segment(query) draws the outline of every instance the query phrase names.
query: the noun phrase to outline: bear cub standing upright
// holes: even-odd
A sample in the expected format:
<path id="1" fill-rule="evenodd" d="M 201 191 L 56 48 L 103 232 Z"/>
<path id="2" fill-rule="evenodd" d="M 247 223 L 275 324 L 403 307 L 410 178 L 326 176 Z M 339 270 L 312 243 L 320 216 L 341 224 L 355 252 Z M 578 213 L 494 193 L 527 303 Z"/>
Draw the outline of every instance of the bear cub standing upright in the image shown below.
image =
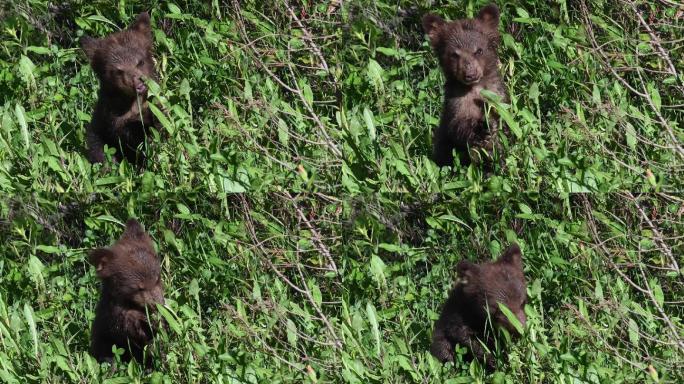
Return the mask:
<path id="1" fill-rule="evenodd" d="M 102 39 L 97 39 L 85 36 L 79 41 L 100 83 L 97 103 L 87 133 L 88 158 L 92 163 L 104 162 L 104 144 L 117 149 L 115 160 L 119 162 L 123 158 L 134 164 L 143 164 L 146 155 L 137 149 L 145 140 L 149 127 L 157 123 L 146 102 L 147 90 L 144 79 L 157 79 L 152 56 L 152 34 L 149 14 L 145 12 L 140 14 L 128 29 L 114 33 Z"/>
<path id="2" fill-rule="evenodd" d="M 458 280 L 443 307 L 439 318 L 435 323 L 431 348 L 431 354 L 442 362 L 453 361 L 455 344 L 459 344 L 469 349 L 469 357 L 477 359 L 484 363 L 488 369 L 494 369 L 494 361 L 486 352 L 481 343 L 482 342 L 491 350 L 494 346 L 494 341 L 487 329 L 488 318 L 495 325 L 507 329 L 514 337 L 518 332 L 500 309 L 498 303 L 504 304 L 516 317 L 524 327 L 526 320 L 524 309 L 527 301 L 526 284 L 523 272 L 521 250 L 517 244 L 512 244 L 496 261 L 480 264 L 476 264 L 463 260 L 457 266 Z"/>
<path id="3" fill-rule="evenodd" d="M 160 269 L 160 262 L 150 237 L 135 219 L 130 219 L 122 236 L 111 248 L 102 248 L 91 251 L 89 261 L 96 269 L 98 278 L 102 281 L 101 294 L 92 328 L 91 347 L 90 352 L 99 362 L 106 361 L 111 362 L 113 358 L 112 344 L 125 350 L 121 360 L 128 361 L 132 357 L 142 364 L 144 349 L 152 340 L 156 332 L 155 322 L 148 318 L 147 314 L 156 312 L 155 304 L 163 304 L 164 300 Z M 146 362 L 147 367 L 151 365 L 149 357 Z"/>
<path id="4" fill-rule="evenodd" d="M 497 120 L 495 115 L 490 117 L 488 125 L 485 117 L 484 100 L 480 93 L 483 88 L 499 95 L 505 102 L 507 98 L 503 82 L 497 68 L 498 58 L 497 50 L 500 38 L 498 30 L 499 18 L 499 10 L 496 5 L 489 5 L 480 10 L 476 18 L 447 22 L 435 14 L 426 14 L 422 20 L 422 25 L 438 58 L 446 80 L 444 88 L 444 101 L 440 124 L 433 133 L 433 159 L 438 166 L 452 166 L 453 160 L 452 149 L 459 151 L 461 164 L 466 165 L 472 161 L 481 162 L 481 157 L 477 150 L 482 150 L 490 157 L 497 144 Z"/>

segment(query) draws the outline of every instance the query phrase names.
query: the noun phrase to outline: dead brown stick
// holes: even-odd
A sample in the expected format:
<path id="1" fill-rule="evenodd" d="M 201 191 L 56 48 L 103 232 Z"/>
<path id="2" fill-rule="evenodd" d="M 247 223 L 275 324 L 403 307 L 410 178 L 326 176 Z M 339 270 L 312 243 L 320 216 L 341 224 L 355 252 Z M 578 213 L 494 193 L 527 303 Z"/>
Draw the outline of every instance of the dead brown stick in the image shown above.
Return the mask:
<path id="1" fill-rule="evenodd" d="M 287 0 L 283 0 L 284 4 L 287 9 L 290 16 L 300 28 L 303 34 L 304 39 L 308 44 L 310 48 L 318 58 L 320 61 L 322 69 L 328 72 L 329 70 L 327 63 L 324 57 L 321 52 L 320 48 L 314 42 L 310 32 L 305 27 L 295 13 Z"/>
<path id="2" fill-rule="evenodd" d="M 663 236 L 644 211 L 640 205 L 637 200 L 631 192 L 626 192 L 626 195 L 628 198 L 634 205 L 642 218 L 653 232 L 655 242 L 657 243 L 663 253 L 669 258 L 671 263 L 670 267 L 673 271 L 678 272 L 679 268 L 677 261 L 673 255 L 672 251 L 663 240 Z"/>
<path id="3" fill-rule="evenodd" d="M 324 323 L 329 333 L 333 339 L 332 344 L 337 348 L 341 348 L 342 344 L 327 316 L 323 314 L 322 310 L 316 302 L 310 290 L 306 285 L 304 277 L 299 269 L 300 276 L 304 284 L 304 288 L 301 287 L 292 282 L 291 280 L 275 267 L 268 256 L 268 253 L 262 252 L 266 257 L 263 259 L 280 279 L 297 292 L 305 296 L 318 315 L 320 320 Z M 245 196 L 241 196 L 246 226 L 253 241 L 259 243 L 254 224 L 249 213 L 249 205 Z"/>
<path id="4" fill-rule="evenodd" d="M 677 73 L 676 69 L 669 56 L 665 50 L 662 46 L 659 38 L 646 22 L 643 17 L 641 13 L 638 9 L 636 5 L 632 0 L 628 3 L 634 12 L 643 28 L 644 28 L 651 38 L 651 44 L 659 55 L 667 64 L 669 68 L 669 74 L 676 77 Z"/>
<path id="5" fill-rule="evenodd" d="M 585 214 L 592 237 L 606 257 L 606 260 L 613 270 L 628 284 L 647 296 L 660 314 L 662 319 L 665 323 L 671 332 L 671 335 L 683 353 L 684 349 L 684 341 L 680 335 L 680 331 L 672 322 L 656 299 L 651 287 L 644 288 L 640 286 L 630 278 L 615 264 L 611 258 L 611 253 L 606 247 L 604 242 L 601 242 L 597 226 L 593 219 L 591 203 L 586 195 L 581 195 L 580 198 L 584 206 Z"/>
<path id="6" fill-rule="evenodd" d="M 318 231 L 311 223 L 306 217 L 301 209 L 295 200 L 288 191 L 285 191 L 284 194 L 295 208 L 296 211 L 299 217 L 309 230 L 311 231 L 314 242 L 321 253 L 325 256 L 328 261 L 328 269 L 338 274 L 338 270 L 329 250 L 322 241 L 320 233 Z"/>

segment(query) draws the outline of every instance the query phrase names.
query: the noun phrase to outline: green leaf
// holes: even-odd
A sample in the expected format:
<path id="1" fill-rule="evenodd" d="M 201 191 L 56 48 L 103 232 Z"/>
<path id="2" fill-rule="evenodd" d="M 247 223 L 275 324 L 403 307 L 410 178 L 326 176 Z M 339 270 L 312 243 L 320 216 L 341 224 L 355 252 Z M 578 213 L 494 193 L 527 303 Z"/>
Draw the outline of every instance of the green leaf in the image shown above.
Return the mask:
<path id="1" fill-rule="evenodd" d="M 180 14 L 182 13 L 181 10 L 176 4 L 172 3 L 168 3 L 167 6 L 169 10 L 170 13 L 175 14 Z"/>
<path id="2" fill-rule="evenodd" d="M 300 82 L 300 87 L 304 98 L 307 104 L 309 105 L 313 105 L 314 98 L 313 97 L 313 93 L 309 83 L 302 79 L 300 79 L 299 84 Z"/>
<path id="3" fill-rule="evenodd" d="M 27 268 L 30 276 L 33 281 L 40 287 L 44 287 L 43 271 L 45 267 L 41 261 L 37 257 L 33 256 L 30 256 L 27 264 Z"/>
<path id="4" fill-rule="evenodd" d="M 528 97 L 533 100 L 537 103 L 540 95 L 539 86 L 537 82 L 533 82 L 528 92 Z"/>
<path id="5" fill-rule="evenodd" d="M 197 298 L 195 299 L 199 299 L 199 294 L 200 290 L 198 280 L 195 278 L 193 278 L 190 283 L 188 292 L 191 296 Z"/>
<path id="6" fill-rule="evenodd" d="M 45 253 L 54 254 L 60 254 L 63 252 L 62 251 L 59 247 L 46 245 L 37 245 L 35 248 L 40 251 Z"/>
<path id="7" fill-rule="evenodd" d="M 370 137 L 371 141 L 375 141 L 376 139 L 376 130 L 375 125 L 373 119 L 373 115 L 371 111 L 367 108 L 364 108 L 363 115 L 368 131 L 369 139 Z"/>
<path id="8" fill-rule="evenodd" d="M 657 111 L 660 111 L 661 107 L 661 99 L 660 94 L 657 88 L 653 83 L 649 83 L 647 86 L 650 96 L 651 99 Z"/>
<path id="9" fill-rule="evenodd" d="M 402 354 L 397 356 L 396 360 L 399 366 L 404 370 L 410 374 L 414 382 L 419 382 L 419 376 L 418 372 L 416 372 L 411 363 L 411 362 L 408 357 Z"/>
<path id="10" fill-rule="evenodd" d="M 514 119 L 512 114 L 508 110 L 509 106 L 501 101 L 501 97 L 497 94 L 491 91 L 485 89 L 481 89 L 480 93 L 490 105 L 492 105 L 498 114 L 505 122 L 510 130 L 515 134 L 517 138 L 522 138 L 522 132 L 518 124 Z"/>
<path id="11" fill-rule="evenodd" d="M 524 214 L 532 214 L 532 212 L 531 208 L 527 205 L 523 203 L 519 203 L 519 207 L 520 211 Z"/>
<path id="12" fill-rule="evenodd" d="M 626 141 L 628 146 L 631 150 L 635 150 L 636 148 L 637 140 L 636 136 L 636 132 L 633 126 L 633 125 L 628 122 L 626 124 L 625 136 L 626 134 Z"/>
<path id="13" fill-rule="evenodd" d="M 223 192 L 228 193 L 243 193 L 247 191 L 245 187 L 241 182 L 237 181 L 225 176 L 220 176 L 220 181 Z"/>
<path id="14" fill-rule="evenodd" d="M 289 132 L 288 127 L 286 123 L 283 119 L 279 118 L 277 123 L 278 127 L 278 138 L 280 143 L 284 146 L 288 146 L 289 140 Z"/>
<path id="15" fill-rule="evenodd" d="M 378 47 L 377 46 L 376 51 L 390 57 L 395 57 L 399 55 L 397 51 L 397 50 L 391 48 L 383 47 Z"/>
<path id="16" fill-rule="evenodd" d="M 371 256 L 370 268 L 371 274 L 377 282 L 381 283 L 384 286 L 386 283 L 384 271 L 386 267 L 384 263 L 377 255 Z"/>
<path id="17" fill-rule="evenodd" d="M 466 228 L 472 231 L 473 230 L 466 222 L 459 218 L 453 215 L 442 215 L 438 218 L 441 220 L 444 220 L 453 222 L 457 223 Z"/>
<path id="18" fill-rule="evenodd" d="M 288 342 L 289 343 L 291 347 L 296 348 L 298 339 L 296 327 L 294 323 L 291 319 L 287 319 L 286 324 L 286 330 Z"/>
<path id="19" fill-rule="evenodd" d="M 33 308 L 28 304 L 24 304 L 23 311 L 24 317 L 28 325 L 29 330 L 33 344 L 33 352 L 36 359 L 38 358 L 38 339 L 36 323 L 35 321 Z"/>
<path id="20" fill-rule="evenodd" d="M 182 329 L 180 323 L 176 319 L 176 314 L 172 312 L 173 311 L 164 305 L 158 304 L 156 306 L 159 312 L 167 323 L 173 332 L 177 335 L 182 335 Z"/>
<path id="21" fill-rule="evenodd" d="M 25 150 L 28 149 L 30 145 L 29 135 L 26 117 L 24 107 L 17 103 L 15 106 L 15 114 L 20 127 L 21 136 L 23 140 Z"/>
<path id="22" fill-rule="evenodd" d="M 149 103 L 148 105 L 151 111 L 157 119 L 170 135 L 173 135 L 175 131 L 175 127 L 162 111 L 153 104 Z"/>
<path id="23" fill-rule="evenodd" d="M 372 303 L 368 302 L 366 306 L 366 314 L 371 327 L 371 331 L 375 342 L 376 350 L 376 354 L 378 358 L 381 356 L 381 347 L 380 334 L 378 322 L 377 317 L 376 310 Z"/>
<path id="24" fill-rule="evenodd" d="M 35 85 L 35 79 L 34 75 L 36 66 L 27 56 L 22 55 L 19 61 L 19 72 L 26 85 L 31 86 Z"/>
<path id="25" fill-rule="evenodd" d="M 503 304 L 501 303 L 497 303 L 499 308 L 503 313 L 514 328 L 521 334 L 523 333 L 524 329 L 522 325 L 516 316 L 510 309 Z"/>
<path id="26" fill-rule="evenodd" d="M 593 86 L 592 96 L 592 100 L 595 105 L 600 105 L 601 103 L 601 94 L 599 89 L 597 85 L 595 83 Z"/>
<path id="27" fill-rule="evenodd" d="M 67 361 L 64 357 L 60 355 L 56 355 L 54 359 L 55 359 L 56 364 L 63 372 L 67 373 L 72 381 L 77 381 L 77 377 L 74 371 L 72 370 Z"/>
<path id="28" fill-rule="evenodd" d="M 367 67 L 367 72 L 370 82 L 375 88 L 377 90 L 384 88 L 384 83 L 383 76 L 384 70 L 377 61 L 370 58 Z"/>
<path id="29" fill-rule="evenodd" d="M 102 384 L 126 384 L 133 383 L 137 382 L 128 377 L 123 376 L 121 377 L 109 378 L 104 380 Z"/>
<path id="30" fill-rule="evenodd" d="M 185 215 L 190 215 L 191 212 L 189 208 L 185 205 L 181 203 L 177 203 L 176 205 L 179 213 Z"/>
<path id="31" fill-rule="evenodd" d="M 116 29 L 120 28 L 119 27 L 117 24 L 106 18 L 100 15 L 96 15 L 91 15 L 87 17 L 88 20 L 97 21 L 105 23 L 110 25 Z"/>
<path id="32" fill-rule="evenodd" d="M 321 291 L 319 287 L 315 282 L 311 281 L 309 283 L 312 296 L 314 301 L 316 305 L 320 307 L 322 303 L 322 295 Z"/>
<path id="33" fill-rule="evenodd" d="M 637 324 L 631 317 L 628 322 L 628 329 L 629 339 L 631 343 L 636 347 L 639 343 L 639 329 Z"/>
<path id="34" fill-rule="evenodd" d="M 657 303 L 660 307 L 662 307 L 664 303 L 664 295 L 661 287 L 659 283 L 654 279 L 653 278 L 650 282 L 650 286 L 653 293 L 653 295 Z"/>
<path id="35" fill-rule="evenodd" d="M 100 186 L 114 184 L 119 184 L 125 181 L 125 178 L 118 176 L 112 176 L 110 177 L 106 177 L 100 178 L 95 181 L 95 185 Z"/>

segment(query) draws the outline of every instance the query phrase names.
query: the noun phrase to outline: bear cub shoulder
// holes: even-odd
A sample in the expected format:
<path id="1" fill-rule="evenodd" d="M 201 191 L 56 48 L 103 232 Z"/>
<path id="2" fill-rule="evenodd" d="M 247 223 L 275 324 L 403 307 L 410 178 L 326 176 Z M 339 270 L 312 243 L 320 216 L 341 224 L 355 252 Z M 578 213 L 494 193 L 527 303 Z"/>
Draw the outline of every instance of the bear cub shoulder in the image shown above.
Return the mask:
<path id="1" fill-rule="evenodd" d="M 92 251 L 89 256 L 89 262 L 96 267 L 96 273 L 101 282 L 101 295 L 97 306 L 95 319 L 92 326 L 91 347 L 90 352 L 99 361 L 113 361 L 112 344 L 125 350 L 121 360 L 128 361 L 131 357 L 143 364 L 144 347 L 151 343 L 157 329 L 155 323 L 148 318 L 148 313 L 155 313 L 156 308 L 155 304 L 164 304 L 160 262 L 150 237 L 135 219 L 130 219 L 121 238 L 109 248 L 101 248 Z M 146 366 L 150 365 L 151 361 L 147 359 Z"/>
<path id="2" fill-rule="evenodd" d="M 499 60 L 497 52 L 500 36 L 498 31 L 499 17 L 499 10 L 496 5 L 489 5 L 481 9 L 477 17 L 473 19 L 465 19 L 448 22 L 434 14 L 426 14 L 422 20 L 423 28 L 438 59 L 446 80 L 444 88 L 444 101 L 440 124 L 433 133 L 433 160 L 440 166 L 452 166 L 453 160 L 452 150 L 456 149 L 460 157 L 461 164 L 466 165 L 472 161 L 480 162 L 482 151 L 490 158 L 496 145 L 496 116 L 490 116 L 488 125 L 485 118 L 484 101 L 479 92 L 484 89 L 498 94 L 503 100 L 507 99 L 503 81 L 497 69 Z"/>
<path id="3" fill-rule="evenodd" d="M 512 244 L 496 261 L 478 264 L 463 260 L 457 266 L 458 280 L 443 307 L 439 318 L 435 323 L 430 353 L 442 362 L 453 361 L 456 343 L 469 349 L 469 358 L 475 358 L 484 363 L 488 369 L 494 369 L 494 362 L 483 347 L 481 341 L 491 350 L 494 346 L 494 340 L 487 326 L 489 320 L 494 326 L 506 328 L 514 337 L 518 334 L 516 329 L 501 310 L 498 304 L 503 304 L 512 312 L 523 326 L 527 323 L 524 310 L 527 300 L 526 283 L 523 271 L 521 251 L 517 244 Z"/>
<path id="4" fill-rule="evenodd" d="M 112 34 L 102 39 L 97 39 L 85 36 L 79 41 L 100 83 L 98 98 L 87 133 L 87 148 L 89 160 L 94 163 L 104 161 L 104 144 L 116 149 L 115 161 L 125 158 L 130 162 L 138 165 L 144 162 L 145 156 L 138 148 L 145 140 L 149 127 L 157 123 L 147 104 L 147 89 L 144 79 L 158 79 L 154 66 L 152 47 L 153 43 L 149 13 L 140 13 L 129 28 Z"/>

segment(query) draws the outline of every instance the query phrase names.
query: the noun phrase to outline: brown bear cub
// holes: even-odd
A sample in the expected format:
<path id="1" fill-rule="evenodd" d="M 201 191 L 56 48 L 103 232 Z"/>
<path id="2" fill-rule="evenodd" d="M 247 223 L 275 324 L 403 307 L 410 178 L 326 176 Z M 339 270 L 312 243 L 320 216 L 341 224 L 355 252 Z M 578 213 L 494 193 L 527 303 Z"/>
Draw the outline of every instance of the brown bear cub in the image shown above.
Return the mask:
<path id="1" fill-rule="evenodd" d="M 102 282 L 101 295 L 92 329 L 91 346 L 90 352 L 100 362 L 113 360 L 112 344 L 125 350 L 121 361 L 129 361 L 131 357 L 143 364 L 143 352 L 146 345 L 150 344 L 156 332 L 155 323 L 148 318 L 147 314 L 156 312 L 156 304 L 164 304 L 164 299 L 160 271 L 160 262 L 150 237 L 135 219 L 130 219 L 122 236 L 112 247 L 93 250 L 89 256 L 90 263 L 96 267 L 97 276 Z M 151 366 L 151 361 L 148 356 L 146 366 Z"/>
<path id="2" fill-rule="evenodd" d="M 144 79 L 157 79 L 152 56 L 152 37 L 149 13 L 141 13 L 128 29 L 114 33 L 102 39 L 97 39 L 85 36 L 79 41 L 100 83 L 98 98 L 91 122 L 87 129 L 88 158 L 92 163 L 103 162 L 105 158 L 104 151 L 104 144 L 117 149 L 115 160 L 119 162 L 123 158 L 134 164 L 143 164 L 146 155 L 137 148 L 145 143 L 145 138 L 150 129 L 156 122 L 147 104 L 147 89 Z"/>
<path id="3" fill-rule="evenodd" d="M 496 261 L 480 264 L 476 264 L 463 260 L 457 266 L 458 280 L 443 307 L 439 318 L 435 323 L 431 348 L 431 354 L 443 362 L 454 361 L 454 348 L 456 343 L 469 349 L 469 358 L 477 358 L 491 371 L 494 367 L 494 361 L 487 353 L 482 343 L 492 350 L 495 343 L 487 325 L 492 324 L 506 329 L 515 337 L 518 332 L 500 309 L 498 304 L 504 304 L 516 317 L 524 327 L 526 320 L 524 308 L 527 301 L 526 284 L 523 272 L 521 250 L 517 244 L 512 244 Z"/>
<path id="4" fill-rule="evenodd" d="M 494 5 L 489 5 L 480 10 L 476 18 L 447 22 L 435 14 L 426 14 L 422 20 L 422 25 L 438 58 L 446 80 L 444 88 L 444 101 L 440 124 L 433 133 L 433 159 L 438 166 L 453 166 L 452 150 L 456 149 L 459 154 L 462 165 L 468 165 L 471 161 L 480 162 L 480 149 L 490 158 L 497 141 L 497 117 L 491 114 L 488 125 L 485 116 L 484 99 L 479 92 L 484 89 L 496 93 L 506 102 L 507 97 L 502 79 L 497 69 L 498 61 L 497 50 L 500 38 L 498 30 L 499 18 L 499 9 Z"/>

